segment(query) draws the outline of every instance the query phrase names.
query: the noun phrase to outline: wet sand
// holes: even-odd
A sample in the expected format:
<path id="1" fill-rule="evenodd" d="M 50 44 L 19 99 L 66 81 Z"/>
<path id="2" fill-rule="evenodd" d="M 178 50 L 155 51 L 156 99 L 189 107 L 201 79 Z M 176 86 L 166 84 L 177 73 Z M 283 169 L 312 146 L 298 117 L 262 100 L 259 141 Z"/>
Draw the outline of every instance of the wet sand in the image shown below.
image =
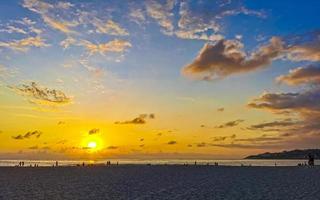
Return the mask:
<path id="1" fill-rule="evenodd" d="M 65 167 L 51 168 L 47 167 L 31 168 L 0 167 L 0 199 L 8 200 L 13 199 L 255 199 L 320 199 L 320 167 L 317 166 L 313 168 L 305 167 L 242 167 L 210 166 L 157 166 L 135 165 L 104 166 L 87 167 Z"/>

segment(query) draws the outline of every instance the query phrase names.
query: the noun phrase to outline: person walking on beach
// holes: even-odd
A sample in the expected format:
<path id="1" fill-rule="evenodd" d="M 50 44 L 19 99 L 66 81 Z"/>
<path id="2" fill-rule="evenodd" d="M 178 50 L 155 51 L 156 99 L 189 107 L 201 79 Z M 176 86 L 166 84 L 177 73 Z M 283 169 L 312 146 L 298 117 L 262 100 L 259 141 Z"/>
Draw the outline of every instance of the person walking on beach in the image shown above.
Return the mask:
<path id="1" fill-rule="evenodd" d="M 310 152 L 308 155 L 308 162 L 309 166 L 314 166 L 314 157 Z"/>

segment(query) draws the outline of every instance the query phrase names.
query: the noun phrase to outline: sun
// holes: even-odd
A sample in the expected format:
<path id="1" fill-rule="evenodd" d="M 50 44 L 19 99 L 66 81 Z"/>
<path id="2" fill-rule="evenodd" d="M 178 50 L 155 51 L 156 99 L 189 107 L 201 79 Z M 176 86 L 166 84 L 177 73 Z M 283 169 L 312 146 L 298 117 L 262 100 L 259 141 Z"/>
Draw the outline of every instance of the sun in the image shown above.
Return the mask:
<path id="1" fill-rule="evenodd" d="M 97 143 L 94 141 L 90 141 L 89 143 L 88 141 L 87 147 L 91 149 L 96 149 L 97 147 Z"/>
<path id="2" fill-rule="evenodd" d="M 97 135 L 92 135 L 88 136 L 84 136 L 80 144 L 83 148 L 84 149 L 89 150 L 87 151 L 91 153 L 96 152 L 100 150 L 103 149 L 104 145 L 104 140 L 100 137 Z"/>

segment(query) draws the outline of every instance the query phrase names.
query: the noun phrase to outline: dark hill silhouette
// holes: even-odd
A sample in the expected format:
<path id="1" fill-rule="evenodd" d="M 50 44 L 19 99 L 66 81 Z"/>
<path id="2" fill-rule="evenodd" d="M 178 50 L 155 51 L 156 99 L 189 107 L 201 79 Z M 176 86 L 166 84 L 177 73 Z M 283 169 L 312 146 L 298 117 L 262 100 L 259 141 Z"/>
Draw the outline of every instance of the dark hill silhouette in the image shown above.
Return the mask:
<path id="1" fill-rule="evenodd" d="M 255 155 L 251 155 L 244 158 L 245 159 L 306 159 L 308 158 L 308 154 L 310 154 L 314 155 L 315 159 L 320 159 L 320 149 L 305 149 L 301 150 L 297 149 L 298 150 L 287 151 L 271 153 L 269 152 L 264 153 Z"/>

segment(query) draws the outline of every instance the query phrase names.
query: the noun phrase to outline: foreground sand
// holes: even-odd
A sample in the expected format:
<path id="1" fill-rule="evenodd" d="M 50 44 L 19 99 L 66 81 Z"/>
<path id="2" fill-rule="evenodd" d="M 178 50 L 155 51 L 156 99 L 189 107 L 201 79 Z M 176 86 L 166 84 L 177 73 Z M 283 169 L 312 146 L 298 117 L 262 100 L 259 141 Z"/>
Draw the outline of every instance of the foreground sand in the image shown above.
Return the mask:
<path id="1" fill-rule="evenodd" d="M 0 168 L 0 199 L 10 200 L 11 199 L 256 199 L 320 199 L 320 167 L 311 168 L 303 167 L 248 167 L 182 166 L 136 166 L 118 165 L 120 166 L 98 167 L 70 167 L 48 168 Z"/>

